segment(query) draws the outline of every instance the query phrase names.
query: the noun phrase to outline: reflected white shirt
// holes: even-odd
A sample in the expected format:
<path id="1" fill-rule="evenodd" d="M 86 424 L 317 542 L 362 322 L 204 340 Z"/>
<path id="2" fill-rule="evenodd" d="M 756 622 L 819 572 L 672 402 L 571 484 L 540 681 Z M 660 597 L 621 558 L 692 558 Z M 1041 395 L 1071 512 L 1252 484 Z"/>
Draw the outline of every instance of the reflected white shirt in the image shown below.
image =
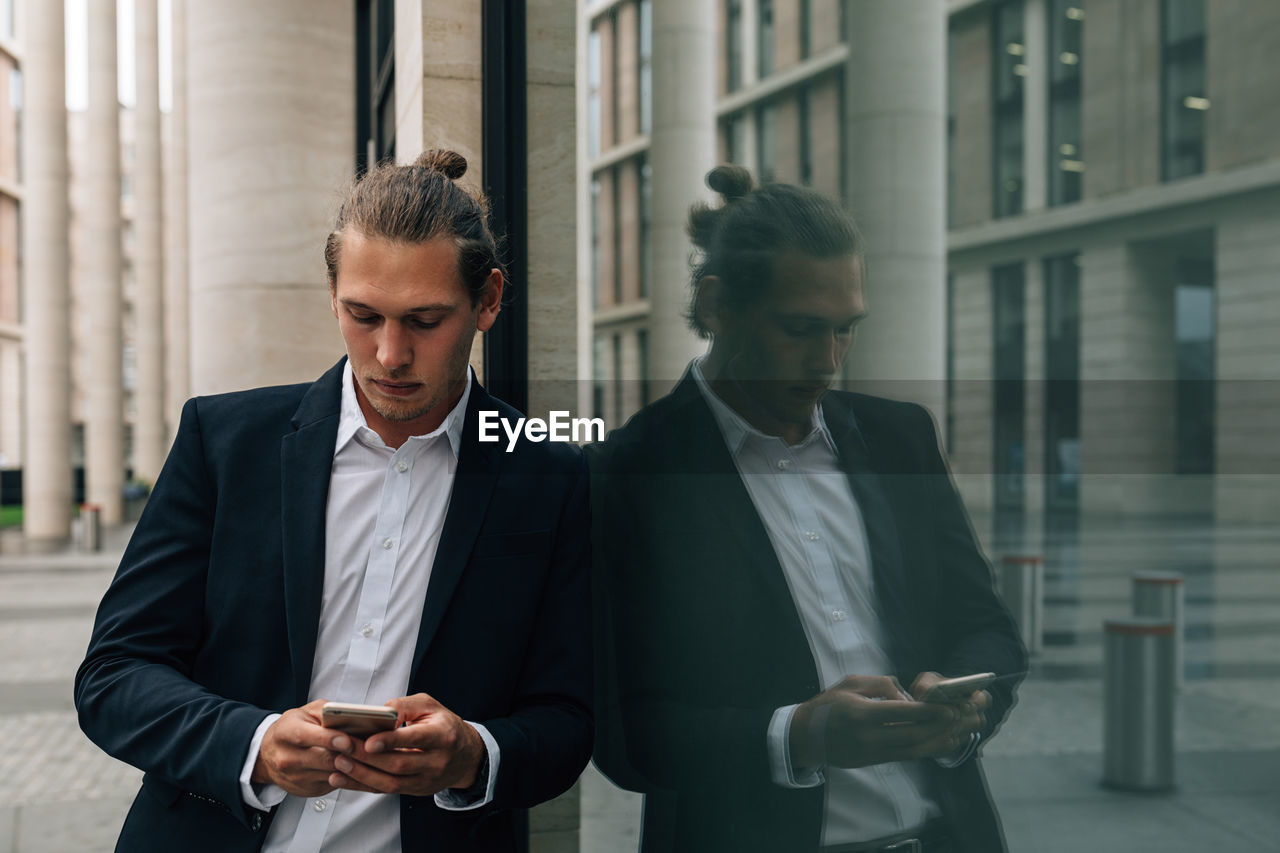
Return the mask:
<path id="1" fill-rule="evenodd" d="M 892 675 L 882 626 L 875 609 L 869 547 L 863 519 L 820 409 L 815 411 L 811 431 L 798 445 L 790 446 L 783 439 L 761 433 L 721 400 L 708 385 L 697 359 L 690 372 L 714 416 L 737 469 L 768 534 L 787 581 L 825 690 L 849 675 Z M 926 796 L 924 768 L 918 763 L 888 763 L 860 768 L 799 769 L 792 766 L 789 754 L 789 727 L 796 705 L 777 708 L 766 734 L 774 783 L 784 787 L 813 787 L 826 783 L 826 802 L 821 844 L 832 845 L 873 840 L 915 828 L 942 813 L 938 805 Z"/>

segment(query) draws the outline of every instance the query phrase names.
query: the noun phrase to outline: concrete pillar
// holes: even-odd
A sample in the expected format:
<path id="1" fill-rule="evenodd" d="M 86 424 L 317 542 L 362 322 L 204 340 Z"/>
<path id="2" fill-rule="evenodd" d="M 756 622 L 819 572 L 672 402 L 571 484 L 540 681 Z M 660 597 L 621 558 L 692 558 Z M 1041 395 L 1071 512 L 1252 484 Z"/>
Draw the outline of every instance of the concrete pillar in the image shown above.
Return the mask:
<path id="1" fill-rule="evenodd" d="M 556 0 L 530 0 L 526 4 L 526 56 L 528 283 L 528 312 L 529 404 L 531 413 L 562 410 L 586 416 L 579 407 L 578 368 L 578 299 L 575 270 L 577 235 L 575 153 L 577 146 L 576 98 L 574 73 L 576 20 L 575 4 Z"/>
<path id="2" fill-rule="evenodd" d="M 973 512 L 990 512 L 994 505 L 994 363 L 992 285 L 990 272 L 986 267 L 955 271 L 954 275 L 953 318 L 953 431 L 950 459 L 955 480 L 967 507 Z"/>
<path id="3" fill-rule="evenodd" d="M 1280 247 L 1275 239 L 1280 223 L 1280 203 L 1273 194 L 1236 207 L 1216 230 L 1215 272 L 1217 300 L 1217 380 L 1215 512 L 1219 524 L 1274 524 L 1280 520 L 1280 448 L 1275 440 L 1276 426 L 1280 421 L 1280 338 L 1275 331 L 1280 319 L 1280 300 L 1275 299 L 1275 271 L 1280 265 Z"/>
<path id="4" fill-rule="evenodd" d="M 1045 500 L 1045 394 L 1046 390 L 1045 351 L 1045 301 L 1044 266 L 1041 258 L 1033 257 L 1025 262 L 1024 313 L 1024 368 L 1025 372 L 1024 393 L 1024 528 L 1025 542 L 1034 543 L 1042 541 Z"/>
<path id="5" fill-rule="evenodd" d="M 846 13 L 849 58 L 845 68 L 845 151 L 849 208 L 861 226 L 866 241 L 868 303 L 872 319 L 859 329 L 857 342 L 846 364 L 846 376 L 874 392 L 921 403 L 940 415 L 944 399 L 945 355 L 945 100 L 946 12 L 943 0 L 847 0 Z"/>
<path id="6" fill-rule="evenodd" d="M 650 161 L 653 171 L 651 224 L 653 269 L 650 299 L 651 397 L 664 396 L 682 374 L 689 361 L 706 349 L 688 328 L 683 315 L 689 301 L 689 256 L 692 248 L 684 230 L 691 203 L 711 197 L 703 180 L 715 163 L 715 92 L 717 45 L 715 30 L 716 14 L 714 0 L 689 0 L 680 3 L 660 2 L 653 3 L 653 124 L 650 136 Z"/>
<path id="7" fill-rule="evenodd" d="M 122 248 L 120 110 L 118 97 L 116 0 L 88 0 L 88 43 L 89 97 L 85 159 L 85 256 L 82 303 L 85 338 L 85 499 L 100 506 L 102 523 L 111 525 L 123 522 L 124 444 Z"/>
<path id="8" fill-rule="evenodd" d="M 345 351 L 330 311 L 322 252 L 340 189 L 354 169 L 354 7 L 344 0 L 221 0 L 187 5 L 189 189 L 189 233 L 192 393 L 204 394 L 269 384 L 313 380 Z"/>
<path id="9" fill-rule="evenodd" d="M 25 319 L 25 406 L 23 476 L 24 534 L 31 539 L 53 539 L 69 537 L 72 493 L 70 457 L 70 313 L 68 248 L 68 159 L 65 98 L 65 36 L 63 3 L 28 0 L 24 9 L 26 48 L 24 63 L 23 156 L 23 276 Z"/>
<path id="10" fill-rule="evenodd" d="M 1053 61 L 1048 40 L 1048 14 L 1045 0 L 1025 0 L 1023 28 L 1025 51 L 1023 61 L 1027 69 L 1023 89 L 1023 140 L 1024 162 L 1023 189 L 1023 211 L 1028 212 L 1042 209 L 1047 205 L 1048 191 L 1048 93 L 1050 68 Z"/>
<path id="11" fill-rule="evenodd" d="M 186 0 L 171 0 L 172 90 L 172 105 L 169 117 L 163 182 L 165 194 L 163 223 L 165 227 L 164 261 L 165 363 L 167 369 L 165 383 L 165 409 L 170 435 L 176 429 L 182 404 L 190 395 L 189 309 L 187 205 L 187 86 L 186 63 Z"/>
<path id="12" fill-rule="evenodd" d="M 152 484 L 160 472 L 168 447 L 164 402 L 165 364 L 162 259 L 162 201 L 158 50 L 158 17 L 157 0 L 135 0 L 136 57 L 135 158 L 133 171 L 135 242 L 134 265 L 136 285 L 134 303 L 137 384 L 135 392 L 136 411 L 133 448 L 133 475 Z"/>
<path id="13" fill-rule="evenodd" d="M 1208 495 L 1185 494 L 1186 483 L 1174 476 L 1175 444 L 1176 362 L 1173 295 L 1175 251 L 1168 245 L 1150 246 L 1115 244 L 1085 250 L 1082 255 L 1081 304 L 1081 511 L 1086 514 L 1117 513 L 1140 514 L 1185 512 L 1208 509 Z"/>

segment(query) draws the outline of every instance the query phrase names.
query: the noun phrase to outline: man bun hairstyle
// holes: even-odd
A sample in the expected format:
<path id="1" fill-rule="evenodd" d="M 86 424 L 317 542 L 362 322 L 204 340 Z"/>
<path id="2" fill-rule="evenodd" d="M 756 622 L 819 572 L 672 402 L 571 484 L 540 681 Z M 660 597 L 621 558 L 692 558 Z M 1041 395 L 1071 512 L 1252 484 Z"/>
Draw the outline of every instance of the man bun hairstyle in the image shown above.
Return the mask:
<path id="1" fill-rule="evenodd" d="M 777 182 L 756 187 L 749 171 L 737 165 L 719 165 L 706 175 L 706 185 L 722 197 L 722 205 L 715 207 L 699 201 L 690 208 L 686 229 L 696 249 L 691 262 L 692 297 L 687 317 L 690 326 L 702 339 L 712 336 L 697 315 L 696 308 L 701 280 L 713 275 L 723 283 L 722 298 L 736 305 L 750 304 L 774 281 L 776 257 L 789 251 L 820 259 L 862 255 L 863 245 L 857 227 L 847 212 L 838 204 L 812 189 Z"/>
<path id="2" fill-rule="evenodd" d="M 351 185 L 338 211 L 334 227 L 327 238 L 324 254 L 330 288 L 334 291 L 344 236 L 353 230 L 369 238 L 378 238 L 400 243 L 419 244 L 442 238 L 451 239 L 457 247 L 459 272 L 473 305 L 477 303 L 492 269 L 507 273 L 499 256 L 498 243 L 489 225 L 489 204 L 483 193 L 456 183 L 467 171 L 467 160 L 456 151 L 436 149 L 422 153 L 409 166 L 387 161 L 375 165 Z"/>

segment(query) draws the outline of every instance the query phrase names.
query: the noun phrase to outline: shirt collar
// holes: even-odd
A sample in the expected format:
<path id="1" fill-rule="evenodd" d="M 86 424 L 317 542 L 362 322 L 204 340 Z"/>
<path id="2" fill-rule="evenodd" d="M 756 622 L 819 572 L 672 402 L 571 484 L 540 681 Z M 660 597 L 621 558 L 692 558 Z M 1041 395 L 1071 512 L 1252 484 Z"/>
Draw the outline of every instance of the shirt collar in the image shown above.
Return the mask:
<path id="1" fill-rule="evenodd" d="M 767 435 L 753 426 L 716 394 L 706 379 L 701 367 L 706 356 L 701 356 L 692 362 L 689 372 L 716 420 L 731 455 L 736 456 L 748 438 L 763 440 L 783 441 L 780 437 Z M 835 452 L 835 445 L 819 404 L 811 415 L 810 430 L 797 447 L 805 445 L 819 437 Z"/>
<path id="2" fill-rule="evenodd" d="M 370 428 L 357 400 L 351 363 L 348 358 L 343 367 L 340 416 L 334 453 L 341 451 L 351 440 L 361 436 L 362 443 L 374 447 L 385 446 L 380 437 Z M 468 404 L 472 380 L 472 372 L 469 364 L 463 393 L 457 404 L 452 408 L 439 427 L 427 434 L 411 437 L 410 441 L 424 442 L 445 434 L 455 457 L 459 458 L 465 412 Z"/>

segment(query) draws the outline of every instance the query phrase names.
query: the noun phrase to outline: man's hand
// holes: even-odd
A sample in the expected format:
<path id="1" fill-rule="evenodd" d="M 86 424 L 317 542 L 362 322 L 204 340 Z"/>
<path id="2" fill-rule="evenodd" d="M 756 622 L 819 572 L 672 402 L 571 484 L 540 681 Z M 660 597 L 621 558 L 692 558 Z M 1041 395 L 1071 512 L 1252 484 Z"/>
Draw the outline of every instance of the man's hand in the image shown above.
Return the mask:
<path id="1" fill-rule="evenodd" d="M 448 788 L 466 788 L 473 784 L 486 751 L 485 743 L 475 729 L 427 694 L 421 694 L 392 700 L 385 703 L 399 711 L 400 728 L 371 736 L 362 743 L 353 739 L 354 747 L 350 755 L 338 756 L 333 765 L 335 772 L 327 778 L 331 787 L 379 793 L 393 793 L 423 796 L 433 795 Z"/>
<path id="2" fill-rule="evenodd" d="M 271 783 L 298 797 L 317 797 L 328 793 L 335 787 L 329 781 L 334 769 L 334 758 L 337 753 L 351 751 L 355 738 L 321 726 L 321 709 L 326 700 L 318 699 L 298 708 L 288 710 L 268 728 L 261 743 L 250 781 L 258 784 Z"/>
<path id="3" fill-rule="evenodd" d="M 799 767 L 833 766 L 847 768 L 949 755 L 968 742 L 969 734 L 960 724 L 961 713 L 952 706 L 915 702 L 892 677 L 852 675 L 798 707 L 791 723 L 789 741 L 792 763 Z"/>
<path id="4" fill-rule="evenodd" d="M 991 696 L 986 690 L 976 690 L 964 702 L 950 705 L 957 713 L 955 724 L 955 732 L 964 739 L 962 745 L 966 745 L 972 733 L 981 731 L 985 724 L 985 712 L 991 703 Z M 945 679 L 938 673 L 930 671 L 918 674 L 910 690 L 911 695 L 917 699 L 922 699 L 936 683 Z"/>

